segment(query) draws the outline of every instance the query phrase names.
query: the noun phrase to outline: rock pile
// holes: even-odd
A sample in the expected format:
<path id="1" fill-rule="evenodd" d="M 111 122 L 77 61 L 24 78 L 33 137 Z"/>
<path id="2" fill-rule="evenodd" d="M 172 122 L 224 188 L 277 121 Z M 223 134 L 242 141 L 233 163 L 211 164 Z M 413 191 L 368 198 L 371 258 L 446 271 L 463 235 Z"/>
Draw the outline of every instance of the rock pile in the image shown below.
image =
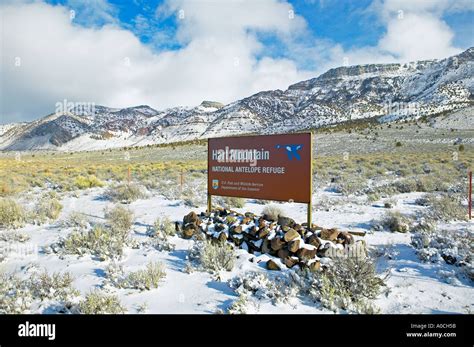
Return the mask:
<path id="1" fill-rule="evenodd" d="M 319 227 L 313 223 L 310 227 L 305 223 L 299 224 L 289 217 L 279 216 L 277 220 L 272 220 L 266 216 L 258 216 L 250 212 L 243 214 L 234 211 L 216 207 L 211 213 L 203 212 L 199 214 L 191 212 L 183 218 L 182 224 L 176 223 L 177 231 L 181 231 L 184 238 L 188 239 L 203 234 L 210 238 L 222 242 L 229 241 L 253 254 L 268 254 L 278 258 L 268 260 L 267 265 L 268 270 L 279 270 L 284 266 L 291 268 L 295 266 L 306 267 L 312 270 L 318 270 L 326 258 L 333 258 L 348 255 L 366 257 L 365 240 L 355 240 L 351 232 L 341 231 L 335 228 L 328 229 Z"/>

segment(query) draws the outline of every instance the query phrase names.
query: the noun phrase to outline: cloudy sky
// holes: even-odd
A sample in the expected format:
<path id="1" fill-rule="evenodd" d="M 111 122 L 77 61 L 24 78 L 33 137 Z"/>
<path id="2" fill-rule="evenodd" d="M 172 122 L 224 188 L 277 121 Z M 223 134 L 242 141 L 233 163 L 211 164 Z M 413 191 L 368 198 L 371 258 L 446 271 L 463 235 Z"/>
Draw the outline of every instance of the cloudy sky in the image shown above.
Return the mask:
<path id="1" fill-rule="evenodd" d="M 295 1 L 273 0 L 164 0 L 60 0 L 43 1 L 3 0 L 0 6 L 1 29 L 0 94 L 0 123 L 34 120 L 54 111 L 56 103 L 65 99 L 72 102 L 88 102 L 115 107 L 122 107 L 146 104 L 158 109 L 179 105 L 194 106 L 207 99 L 228 103 L 262 90 L 285 89 L 293 83 L 314 77 L 332 67 L 367 63 L 404 62 L 421 59 L 442 58 L 458 53 L 474 45 L 474 1 L 468 0 L 338 0 L 305 0 Z"/>

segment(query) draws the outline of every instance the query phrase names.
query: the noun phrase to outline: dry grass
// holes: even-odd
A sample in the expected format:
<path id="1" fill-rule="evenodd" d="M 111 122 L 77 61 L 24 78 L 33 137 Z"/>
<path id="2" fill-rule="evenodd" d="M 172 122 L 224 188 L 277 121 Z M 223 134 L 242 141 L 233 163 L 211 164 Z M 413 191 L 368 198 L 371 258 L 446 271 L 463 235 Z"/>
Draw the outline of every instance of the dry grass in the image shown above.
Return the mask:
<path id="1" fill-rule="evenodd" d="M 13 199 L 5 198 L 0 198 L 0 228 L 12 229 L 22 227 L 25 223 L 26 219 L 26 215 L 25 211 L 22 206 Z"/>

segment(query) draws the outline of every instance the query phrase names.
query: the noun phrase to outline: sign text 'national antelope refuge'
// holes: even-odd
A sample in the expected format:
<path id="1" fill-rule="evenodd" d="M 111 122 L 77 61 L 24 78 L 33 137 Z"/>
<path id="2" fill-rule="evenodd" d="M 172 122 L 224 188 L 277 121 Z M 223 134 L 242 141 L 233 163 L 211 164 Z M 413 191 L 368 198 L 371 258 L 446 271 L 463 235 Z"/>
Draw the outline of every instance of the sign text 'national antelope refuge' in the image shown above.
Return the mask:
<path id="1" fill-rule="evenodd" d="M 294 134 L 249 136 L 217 138 L 208 139 L 208 194 L 211 195 L 263 199 L 267 200 L 290 201 L 305 203 L 311 203 L 312 150 L 311 133 L 306 133 Z"/>

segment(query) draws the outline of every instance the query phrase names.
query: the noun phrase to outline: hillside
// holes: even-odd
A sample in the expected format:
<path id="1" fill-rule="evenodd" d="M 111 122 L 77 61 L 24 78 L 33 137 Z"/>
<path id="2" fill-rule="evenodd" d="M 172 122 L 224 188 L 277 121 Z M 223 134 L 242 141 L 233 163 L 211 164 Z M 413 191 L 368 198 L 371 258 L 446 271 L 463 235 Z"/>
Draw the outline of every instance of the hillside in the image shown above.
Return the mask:
<path id="1" fill-rule="evenodd" d="M 315 78 L 292 85 L 285 91 L 280 90 L 264 91 L 226 105 L 206 100 L 197 107 L 176 107 L 160 111 L 144 105 L 119 109 L 96 105 L 92 112 L 86 112 L 80 107 L 52 114 L 32 122 L 0 126 L 0 150 L 52 150 L 73 151 L 167 143 L 246 133 L 276 133 L 317 128 L 357 119 L 376 118 L 381 122 L 389 122 L 405 118 L 413 119 L 468 107 L 474 103 L 474 47 L 458 55 L 440 60 L 419 61 L 405 64 L 373 64 L 334 68 Z M 468 114 L 464 119 L 468 124 L 471 119 Z M 473 126 L 464 124 L 468 129 Z"/>

